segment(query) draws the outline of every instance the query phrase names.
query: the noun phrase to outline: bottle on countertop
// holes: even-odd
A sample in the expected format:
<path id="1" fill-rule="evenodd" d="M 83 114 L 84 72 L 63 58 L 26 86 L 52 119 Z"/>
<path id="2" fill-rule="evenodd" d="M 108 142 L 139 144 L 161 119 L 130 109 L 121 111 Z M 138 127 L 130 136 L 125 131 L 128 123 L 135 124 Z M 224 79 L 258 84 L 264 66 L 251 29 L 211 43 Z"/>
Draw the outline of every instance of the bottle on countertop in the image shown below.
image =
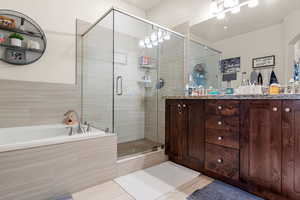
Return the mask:
<path id="1" fill-rule="evenodd" d="M 189 81 L 187 85 L 186 86 L 186 95 L 189 96 L 193 96 L 196 89 L 196 86 L 193 79 L 192 75 L 189 76 Z"/>
<path id="2" fill-rule="evenodd" d="M 270 77 L 270 81 L 269 85 L 275 84 L 279 84 L 278 80 L 274 71 L 272 70 Z"/>

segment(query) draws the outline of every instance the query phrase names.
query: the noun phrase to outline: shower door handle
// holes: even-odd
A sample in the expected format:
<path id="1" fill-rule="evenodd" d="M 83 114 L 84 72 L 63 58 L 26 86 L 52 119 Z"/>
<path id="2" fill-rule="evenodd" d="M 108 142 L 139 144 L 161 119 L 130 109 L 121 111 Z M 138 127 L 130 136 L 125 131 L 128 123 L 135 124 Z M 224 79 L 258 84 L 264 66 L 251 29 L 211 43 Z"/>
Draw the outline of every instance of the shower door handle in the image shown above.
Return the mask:
<path id="1" fill-rule="evenodd" d="M 117 95 L 121 96 L 122 94 L 123 96 L 123 77 L 121 76 L 117 76 L 116 81 L 116 91 Z"/>

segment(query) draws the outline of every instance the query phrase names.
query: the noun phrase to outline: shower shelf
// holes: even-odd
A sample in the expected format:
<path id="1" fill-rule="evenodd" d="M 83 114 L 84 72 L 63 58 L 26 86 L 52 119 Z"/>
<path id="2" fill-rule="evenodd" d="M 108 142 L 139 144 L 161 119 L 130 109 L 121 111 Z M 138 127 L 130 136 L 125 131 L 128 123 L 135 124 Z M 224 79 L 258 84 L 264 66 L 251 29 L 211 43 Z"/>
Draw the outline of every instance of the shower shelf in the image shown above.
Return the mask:
<path id="1" fill-rule="evenodd" d="M 156 67 L 152 65 L 140 65 L 141 68 L 146 69 L 156 69 Z"/>

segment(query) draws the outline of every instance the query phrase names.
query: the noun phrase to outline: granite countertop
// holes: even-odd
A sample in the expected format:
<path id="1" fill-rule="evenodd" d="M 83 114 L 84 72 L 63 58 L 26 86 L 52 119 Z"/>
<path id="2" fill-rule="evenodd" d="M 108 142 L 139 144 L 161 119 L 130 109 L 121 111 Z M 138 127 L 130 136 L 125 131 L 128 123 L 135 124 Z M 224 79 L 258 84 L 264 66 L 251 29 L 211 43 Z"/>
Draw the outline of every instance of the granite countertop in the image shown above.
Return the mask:
<path id="1" fill-rule="evenodd" d="M 300 94 L 280 94 L 278 95 L 218 95 L 200 96 L 164 96 L 164 99 L 280 99 L 299 99 L 300 101 Z"/>

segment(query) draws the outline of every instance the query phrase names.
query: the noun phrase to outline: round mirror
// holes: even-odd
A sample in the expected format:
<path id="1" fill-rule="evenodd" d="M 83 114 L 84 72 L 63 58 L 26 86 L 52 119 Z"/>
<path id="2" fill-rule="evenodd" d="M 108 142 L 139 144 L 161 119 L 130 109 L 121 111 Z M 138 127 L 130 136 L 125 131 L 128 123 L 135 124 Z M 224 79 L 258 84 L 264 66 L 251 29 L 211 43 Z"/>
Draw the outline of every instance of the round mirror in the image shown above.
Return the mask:
<path id="1" fill-rule="evenodd" d="M 10 64 L 19 65 L 27 65 L 35 62 L 41 58 L 45 51 L 47 43 L 45 34 L 39 25 L 33 20 L 29 17 L 23 14 L 16 11 L 8 10 L 0 10 L 0 60 Z"/>

